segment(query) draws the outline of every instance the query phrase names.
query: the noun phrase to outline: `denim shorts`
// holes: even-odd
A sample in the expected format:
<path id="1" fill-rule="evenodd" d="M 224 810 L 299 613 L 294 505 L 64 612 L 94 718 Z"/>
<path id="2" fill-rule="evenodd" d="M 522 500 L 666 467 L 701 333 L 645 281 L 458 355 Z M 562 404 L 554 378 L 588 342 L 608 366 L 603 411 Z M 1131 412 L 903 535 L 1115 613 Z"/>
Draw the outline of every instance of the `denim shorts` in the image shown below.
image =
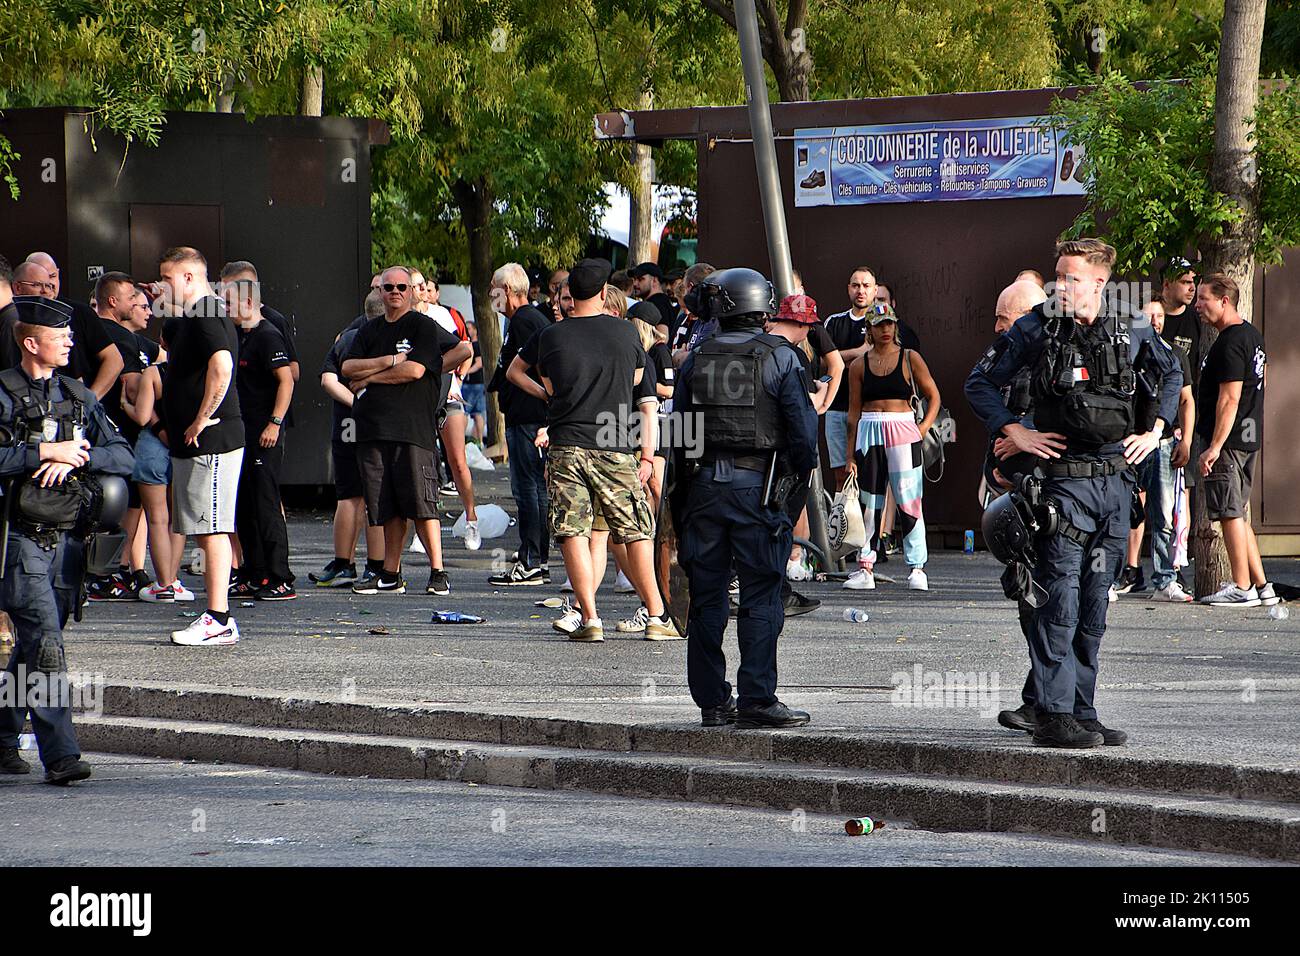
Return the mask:
<path id="1" fill-rule="evenodd" d="M 462 383 L 461 391 L 466 411 L 470 416 L 485 416 L 487 408 L 486 403 L 486 386 L 482 384 Z"/>
<path id="2" fill-rule="evenodd" d="M 145 429 L 140 433 L 134 449 L 135 461 L 132 479 L 136 483 L 164 486 L 170 484 L 172 473 L 171 460 L 168 448 L 152 431 Z"/>

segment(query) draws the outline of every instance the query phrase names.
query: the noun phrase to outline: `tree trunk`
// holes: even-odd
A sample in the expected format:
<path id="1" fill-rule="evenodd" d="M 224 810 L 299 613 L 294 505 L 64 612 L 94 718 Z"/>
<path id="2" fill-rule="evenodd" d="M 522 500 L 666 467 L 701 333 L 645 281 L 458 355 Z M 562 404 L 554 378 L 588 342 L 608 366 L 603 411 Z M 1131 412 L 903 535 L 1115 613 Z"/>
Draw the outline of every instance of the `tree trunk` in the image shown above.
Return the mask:
<path id="1" fill-rule="evenodd" d="M 490 288 L 493 271 L 492 234 L 492 196 L 490 188 L 482 176 L 471 182 L 457 179 L 451 187 L 467 236 L 470 267 L 470 286 L 485 378 L 490 380 L 497 364 L 502 344 L 499 321 L 491 303 Z M 504 439 L 504 422 L 499 410 L 496 393 L 488 393 L 488 444 L 502 444 Z"/>
<path id="2" fill-rule="evenodd" d="M 1239 311 L 1246 321 L 1252 321 L 1255 248 L 1260 231 L 1257 203 L 1257 176 L 1252 138 L 1259 95 L 1259 65 L 1267 0 L 1226 0 L 1216 86 L 1214 146 L 1211 174 L 1213 187 L 1231 199 L 1242 210 L 1239 218 L 1225 227 L 1221 235 L 1207 238 L 1202 245 L 1203 273 L 1224 272 L 1236 281 L 1240 289 Z M 1196 494 L 1192 552 L 1196 564 L 1195 593 L 1199 597 L 1217 590 L 1220 582 L 1231 578 L 1219 528 L 1206 517 L 1203 494 Z M 1218 335 L 1216 331 L 1203 325 L 1202 356 Z"/>
<path id="3" fill-rule="evenodd" d="M 653 188 L 653 163 L 651 147 L 640 143 L 633 144 L 636 181 L 630 195 L 630 213 L 628 259 L 629 266 L 652 260 Z M 654 92 L 648 78 L 640 94 L 637 108 L 641 110 L 653 110 Z"/>
<path id="4" fill-rule="evenodd" d="M 299 115 L 319 117 L 323 115 L 323 67 L 306 64 L 304 68 L 302 80 Z"/>
<path id="5" fill-rule="evenodd" d="M 755 0 L 759 23 L 760 45 L 764 59 L 772 70 L 777 86 L 780 100 L 785 102 L 810 100 L 810 79 L 814 66 L 806 41 L 807 0 L 790 0 L 784 25 L 780 19 L 775 0 Z M 727 23 L 732 29 L 736 29 L 735 10 L 730 0 L 703 0 L 704 6 Z"/>

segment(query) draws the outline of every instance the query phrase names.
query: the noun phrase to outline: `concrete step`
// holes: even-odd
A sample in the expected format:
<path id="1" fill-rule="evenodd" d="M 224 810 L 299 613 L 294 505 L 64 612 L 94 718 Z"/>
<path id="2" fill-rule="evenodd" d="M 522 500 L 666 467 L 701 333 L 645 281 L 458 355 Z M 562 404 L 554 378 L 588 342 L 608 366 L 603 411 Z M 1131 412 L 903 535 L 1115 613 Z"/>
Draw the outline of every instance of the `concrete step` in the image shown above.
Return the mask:
<path id="1" fill-rule="evenodd" d="M 103 713 L 116 716 L 216 722 L 256 727 L 341 732 L 525 746 L 544 746 L 583 750 L 665 754 L 733 760 L 762 761 L 805 767 L 912 774 L 1008 783 L 1159 792 L 1172 795 L 1220 797 L 1300 805 L 1300 770 L 1285 767 L 1148 758 L 1137 748 L 1108 748 L 1079 752 L 1035 748 L 1025 739 L 1008 734 L 1006 744 L 953 743 L 933 734 L 817 732 L 806 729 L 773 732 L 707 728 L 681 723 L 620 723 L 475 711 L 385 702 L 354 702 L 213 688 L 111 684 L 104 686 Z"/>
<path id="2" fill-rule="evenodd" d="M 859 816 L 867 815 L 898 825 L 941 830 L 1036 833 L 1073 839 L 1252 856 L 1263 859 L 1300 862 L 1300 811 L 1286 803 L 1050 784 L 1020 784 L 909 773 L 835 769 L 761 759 L 678 754 L 601 752 L 557 745 L 524 745 L 279 727 L 271 728 L 210 721 L 105 716 L 78 722 L 78 733 L 85 751 L 268 766 L 309 772 L 398 779 L 433 779 L 528 788 L 578 790 L 608 794 Z"/>

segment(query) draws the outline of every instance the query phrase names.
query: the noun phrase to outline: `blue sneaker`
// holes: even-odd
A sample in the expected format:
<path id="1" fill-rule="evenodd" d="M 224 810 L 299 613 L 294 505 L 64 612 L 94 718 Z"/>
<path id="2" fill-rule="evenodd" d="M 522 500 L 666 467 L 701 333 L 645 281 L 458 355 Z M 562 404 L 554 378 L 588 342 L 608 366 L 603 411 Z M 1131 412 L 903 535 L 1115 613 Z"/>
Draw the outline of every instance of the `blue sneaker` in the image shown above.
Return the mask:
<path id="1" fill-rule="evenodd" d="M 334 558 L 321 572 L 309 572 L 308 577 L 319 587 L 336 587 L 349 586 L 357 581 L 357 573 L 355 565 Z"/>

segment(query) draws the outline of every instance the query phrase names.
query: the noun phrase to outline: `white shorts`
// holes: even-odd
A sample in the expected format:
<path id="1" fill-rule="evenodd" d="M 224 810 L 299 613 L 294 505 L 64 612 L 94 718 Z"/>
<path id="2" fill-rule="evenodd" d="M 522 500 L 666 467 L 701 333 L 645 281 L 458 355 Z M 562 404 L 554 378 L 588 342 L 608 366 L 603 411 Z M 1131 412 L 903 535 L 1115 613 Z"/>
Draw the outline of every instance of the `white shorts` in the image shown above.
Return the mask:
<path id="1" fill-rule="evenodd" d="M 171 513 L 172 531 L 184 535 L 200 535 L 235 532 L 236 503 L 244 448 L 239 448 L 225 453 L 204 455 L 191 458 L 172 458 Z"/>

